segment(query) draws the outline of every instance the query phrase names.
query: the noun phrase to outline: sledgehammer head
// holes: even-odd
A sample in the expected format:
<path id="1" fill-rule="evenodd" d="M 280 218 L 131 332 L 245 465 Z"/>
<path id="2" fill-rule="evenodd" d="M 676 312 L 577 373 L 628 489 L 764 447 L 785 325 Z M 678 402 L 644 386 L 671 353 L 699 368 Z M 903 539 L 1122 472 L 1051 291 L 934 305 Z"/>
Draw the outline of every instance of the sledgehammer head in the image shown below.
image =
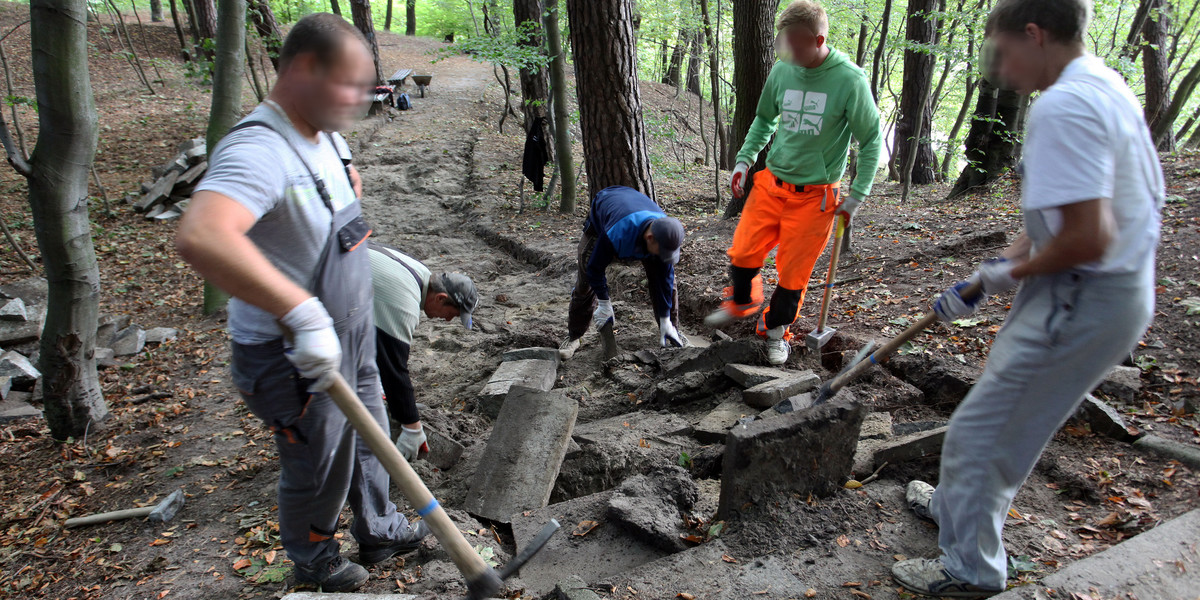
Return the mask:
<path id="1" fill-rule="evenodd" d="M 805 340 L 805 344 L 808 349 L 813 352 L 817 352 L 825 345 L 829 342 L 836 333 L 836 329 L 826 327 L 823 329 L 814 330 L 807 335 Z"/>
<path id="2" fill-rule="evenodd" d="M 153 522 L 165 522 L 171 520 L 178 512 L 185 502 L 185 498 L 181 489 L 177 489 L 157 505 L 149 514 L 148 519 Z"/>

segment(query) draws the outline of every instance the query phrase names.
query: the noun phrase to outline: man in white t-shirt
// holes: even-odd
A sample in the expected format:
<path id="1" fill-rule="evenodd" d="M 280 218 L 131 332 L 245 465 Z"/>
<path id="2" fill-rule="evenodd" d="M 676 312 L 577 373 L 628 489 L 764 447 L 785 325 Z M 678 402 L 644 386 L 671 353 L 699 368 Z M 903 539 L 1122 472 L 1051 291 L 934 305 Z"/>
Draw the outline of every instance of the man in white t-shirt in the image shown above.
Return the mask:
<path id="1" fill-rule="evenodd" d="M 983 375 L 953 415 L 944 441 L 938 487 L 914 480 L 907 489 L 907 503 L 920 516 L 939 524 L 940 558 L 904 560 L 892 565 L 894 579 L 909 590 L 932 596 L 983 597 L 1005 590 L 1007 566 L 1001 531 L 1011 502 L 1051 438 L 1091 389 L 1132 349 L 1151 321 L 1154 308 L 1154 265 L 1164 187 L 1161 168 L 1138 101 L 1120 76 L 1084 50 L 1083 36 L 1091 16 L 1091 0 L 1000 0 L 988 18 L 986 74 L 1004 88 L 1042 93 L 1031 109 L 1025 141 L 1022 192 L 1025 232 L 1001 257 L 984 262 L 971 278 L 943 292 L 933 308 L 947 324 L 972 313 L 989 296 L 1020 287 L 1008 316 L 993 345 Z M 962 295 L 970 282 L 981 282 L 984 293 L 973 298 Z"/>

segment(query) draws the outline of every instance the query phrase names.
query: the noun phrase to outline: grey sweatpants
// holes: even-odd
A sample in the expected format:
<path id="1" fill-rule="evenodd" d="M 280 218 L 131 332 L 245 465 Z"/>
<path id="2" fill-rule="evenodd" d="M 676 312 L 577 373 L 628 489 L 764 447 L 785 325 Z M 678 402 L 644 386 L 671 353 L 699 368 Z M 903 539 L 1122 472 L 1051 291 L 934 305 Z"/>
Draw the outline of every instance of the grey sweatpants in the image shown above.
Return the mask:
<path id="1" fill-rule="evenodd" d="M 232 376 L 249 409 L 273 431 L 280 462 L 278 497 L 281 542 L 290 559 L 299 566 L 317 568 L 337 555 L 340 546 L 334 537 L 340 512 L 348 499 L 355 518 L 349 530 L 360 545 L 379 546 L 398 540 L 407 530 L 407 521 L 388 497 L 390 480 L 386 471 L 326 393 L 310 394 L 305 390 L 311 381 L 301 379 L 285 356 L 281 341 L 255 345 L 233 344 Z M 389 427 L 375 361 L 375 330 L 369 312 L 339 335 L 343 351 L 342 374 L 386 433 Z"/>
<path id="2" fill-rule="evenodd" d="M 1132 349 L 1151 321 L 1154 306 L 1153 272 L 1124 275 L 1086 275 L 1070 272 L 1029 278 L 1022 284 L 1007 318 L 992 347 L 984 373 L 951 418 L 942 453 L 940 478 L 930 507 L 940 527 L 939 543 L 945 568 L 955 576 L 984 588 L 1004 589 L 1007 569 L 1002 530 L 1011 502 L 1055 432 L 1078 407 L 1083 397 Z"/>

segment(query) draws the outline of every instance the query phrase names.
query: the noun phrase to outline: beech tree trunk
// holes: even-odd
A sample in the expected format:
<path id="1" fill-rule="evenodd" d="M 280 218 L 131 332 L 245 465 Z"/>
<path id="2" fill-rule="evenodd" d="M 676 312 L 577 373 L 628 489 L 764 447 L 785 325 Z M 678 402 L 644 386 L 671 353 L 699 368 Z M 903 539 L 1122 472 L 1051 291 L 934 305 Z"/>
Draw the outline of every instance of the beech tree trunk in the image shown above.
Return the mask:
<path id="1" fill-rule="evenodd" d="M 678 34 L 676 43 L 672 49 L 668 65 L 663 77 L 662 83 L 678 88 L 680 84 L 680 80 L 683 58 L 687 44 L 687 30 L 681 29 Z"/>
<path id="2" fill-rule="evenodd" d="M 733 38 L 732 47 L 734 66 L 733 85 L 739 99 L 735 105 L 729 151 L 732 161 L 740 150 L 750 127 L 756 115 L 758 101 L 768 75 L 775 62 L 774 37 L 774 21 L 778 6 L 778 0 L 763 0 L 756 2 L 734 2 L 733 7 Z M 765 167 L 765 159 L 770 144 L 763 150 L 750 170 L 744 192 L 748 195 L 753 182 L 753 174 Z M 724 214 L 725 219 L 739 215 L 746 200 L 742 198 L 732 198 Z"/>
<path id="3" fill-rule="evenodd" d="M 715 144 L 714 161 L 719 168 L 729 168 L 726 130 L 722 122 L 722 118 L 718 53 L 708 4 L 708 0 L 699 0 L 703 19 L 703 31 L 708 51 L 711 94 L 711 102 L 714 113 Z M 718 202 L 720 199 L 720 190 L 718 186 L 717 193 Z"/>
<path id="4" fill-rule="evenodd" d="M 393 12 L 393 5 L 395 0 L 387 0 L 387 4 L 385 16 L 385 31 L 391 31 L 391 27 Z"/>
<path id="5" fill-rule="evenodd" d="M 1027 99 L 1014 91 L 999 90 L 985 79 L 981 79 L 976 107 L 966 139 L 965 157 L 967 162 L 948 197 L 953 198 L 991 182 L 1015 165 L 1016 138 L 1021 134 L 1020 114 Z"/>
<path id="6" fill-rule="evenodd" d="M 702 43 L 702 33 L 698 30 L 689 32 L 690 40 L 688 66 L 686 74 L 686 91 L 699 95 L 701 94 L 700 73 L 702 65 L 701 51 Z"/>
<path id="7" fill-rule="evenodd" d="M 407 0 L 406 5 L 406 18 L 405 35 L 412 36 L 416 35 L 416 0 Z"/>
<path id="8" fill-rule="evenodd" d="M 1141 33 L 1145 41 L 1142 50 L 1145 96 L 1144 114 L 1148 125 L 1155 134 L 1154 141 L 1160 151 L 1171 152 L 1175 150 L 1173 123 L 1164 125 L 1161 121 L 1169 117 L 1170 97 L 1167 52 L 1170 23 L 1167 0 L 1150 0 L 1150 10 Z"/>
<path id="9" fill-rule="evenodd" d="M 163 13 L 162 0 L 150 0 L 151 22 L 160 22 L 164 21 Z"/>
<path id="10" fill-rule="evenodd" d="M 0 137 L 11 164 L 27 180 L 34 227 L 48 285 L 47 311 L 41 338 L 38 368 L 41 372 L 45 417 L 54 439 L 63 440 L 97 430 L 108 414 L 94 362 L 100 281 L 88 211 L 88 178 L 97 143 L 97 120 L 88 70 L 87 7 L 86 0 L 31 0 L 29 5 L 32 66 L 40 132 L 31 158 L 27 161 L 14 144 L 0 115 Z"/>
<path id="11" fill-rule="evenodd" d="M 361 31 L 368 42 L 374 62 L 376 77 L 376 84 L 383 84 L 385 80 L 379 56 L 378 41 L 375 33 L 372 14 L 369 0 L 350 0 L 351 10 L 354 25 Z"/>
<path id="12" fill-rule="evenodd" d="M 216 9 L 213 0 L 191 0 L 195 16 L 195 21 L 198 38 L 199 51 L 209 60 L 214 59 L 214 50 L 210 44 L 206 44 L 204 40 L 215 40 L 217 31 L 216 16 Z"/>
<path id="13" fill-rule="evenodd" d="M 566 214 L 573 213 L 575 209 L 576 181 L 569 116 L 570 112 L 567 103 L 564 48 L 560 33 L 558 0 L 545 0 L 543 19 L 547 48 L 550 55 L 549 74 L 551 87 L 555 142 L 555 156 L 561 181 L 560 212 Z"/>
<path id="14" fill-rule="evenodd" d="M 270 6 L 268 0 L 249 0 L 252 1 L 250 15 L 257 33 L 262 40 L 273 67 L 277 72 L 279 65 L 279 52 L 282 45 L 283 35 L 279 28 L 278 23 Z"/>
<path id="15" fill-rule="evenodd" d="M 936 159 L 933 152 L 930 138 L 932 117 L 931 104 L 928 100 L 936 63 L 933 53 L 919 51 L 910 47 L 905 50 L 902 93 L 895 138 L 898 165 L 912 165 L 911 175 L 900 172 L 902 181 L 908 176 L 912 184 L 930 184 L 935 182 Z M 931 46 L 937 42 L 937 21 L 932 15 L 939 10 L 939 0 L 909 0 L 906 29 L 906 39 L 912 45 Z M 915 160 L 910 160 L 909 154 L 915 149 Z"/>
<path id="16" fill-rule="evenodd" d="M 575 62 L 578 101 L 590 197 L 605 188 L 616 185 L 627 186 L 655 198 L 640 95 L 632 5 L 632 0 L 567 0 L 570 36 Z"/>
<path id="17" fill-rule="evenodd" d="M 547 117 L 548 86 L 546 69 L 540 66 L 535 68 L 522 68 L 519 75 L 522 97 L 522 109 L 527 130 L 539 117 Z M 541 21 L 543 9 L 541 0 L 513 0 L 514 22 L 519 30 L 525 22 L 531 23 L 530 27 L 536 27 L 536 33 L 522 43 L 538 53 L 544 46 Z"/>

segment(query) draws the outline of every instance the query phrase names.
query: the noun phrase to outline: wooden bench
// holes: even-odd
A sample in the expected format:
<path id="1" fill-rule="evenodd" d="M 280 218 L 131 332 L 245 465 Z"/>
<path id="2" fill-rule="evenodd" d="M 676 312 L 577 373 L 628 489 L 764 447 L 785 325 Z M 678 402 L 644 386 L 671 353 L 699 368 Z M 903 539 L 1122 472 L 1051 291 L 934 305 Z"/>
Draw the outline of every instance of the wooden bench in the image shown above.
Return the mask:
<path id="1" fill-rule="evenodd" d="M 399 87 L 403 85 L 406 79 L 412 75 L 414 69 L 398 69 L 395 73 L 390 76 L 387 81 L 391 85 Z"/>

